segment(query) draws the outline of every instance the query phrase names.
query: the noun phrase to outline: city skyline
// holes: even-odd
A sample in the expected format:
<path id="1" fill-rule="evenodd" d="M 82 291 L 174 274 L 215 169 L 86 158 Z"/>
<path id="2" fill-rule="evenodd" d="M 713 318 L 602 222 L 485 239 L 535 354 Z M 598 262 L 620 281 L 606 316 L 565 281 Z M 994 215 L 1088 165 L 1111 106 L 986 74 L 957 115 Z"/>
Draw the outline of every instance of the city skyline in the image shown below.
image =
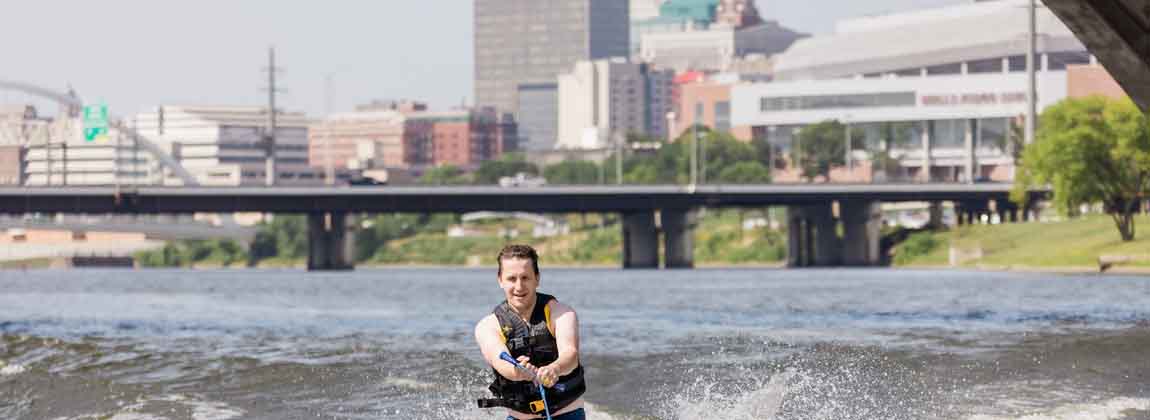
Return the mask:
<path id="1" fill-rule="evenodd" d="M 108 103 L 115 115 L 126 117 L 161 104 L 224 105 L 261 105 L 267 99 L 262 91 L 267 47 L 275 46 L 280 67 L 285 69 L 278 79 L 287 92 L 278 101 L 283 109 L 303 111 L 316 117 L 327 113 L 325 79 L 333 78 L 335 112 L 351 110 L 355 105 L 378 99 L 414 99 L 428 102 L 434 109 L 445 109 L 464 103 L 473 104 L 473 2 L 456 0 L 448 2 L 459 7 L 429 8 L 425 4 L 344 2 L 323 7 L 262 1 L 235 3 L 217 1 L 165 5 L 134 1 L 112 2 L 132 7 L 128 13 L 106 4 L 76 3 L 57 0 L 7 6 L 29 19 L 15 19 L 0 29 L 0 48 L 7 52 L 0 80 L 19 81 L 61 91 L 72 85 L 86 101 Z M 888 0 L 865 2 L 823 0 L 812 6 L 811 2 L 757 2 L 764 16 L 804 32 L 829 33 L 836 19 L 966 2 L 961 0 Z M 30 102 L 30 98 L 20 93 L 0 92 L 0 104 Z M 50 114 L 55 109 L 42 101 L 32 101 Z M 260 20 L 270 13 L 276 20 Z"/>

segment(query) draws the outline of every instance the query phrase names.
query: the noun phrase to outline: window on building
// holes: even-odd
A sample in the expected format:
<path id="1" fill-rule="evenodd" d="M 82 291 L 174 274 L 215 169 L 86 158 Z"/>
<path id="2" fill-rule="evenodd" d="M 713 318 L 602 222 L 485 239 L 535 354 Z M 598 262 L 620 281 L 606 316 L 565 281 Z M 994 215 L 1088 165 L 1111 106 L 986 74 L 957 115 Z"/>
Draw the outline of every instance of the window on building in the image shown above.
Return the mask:
<path id="1" fill-rule="evenodd" d="M 719 101 L 714 104 L 715 122 L 715 128 L 717 131 L 724 132 L 730 131 L 731 127 L 731 106 L 729 101 Z"/>
<path id="2" fill-rule="evenodd" d="M 794 110 L 843 108 L 876 107 L 911 106 L 916 105 L 916 97 L 914 92 L 891 92 L 886 93 L 844 95 L 825 95 L 782 97 L 765 97 L 761 99 L 761 110 L 764 112 Z"/>
<path id="3" fill-rule="evenodd" d="M 1073 51 L 1071 52 L 1055 52 L 1047 54 L 1047 70 L 1065 70 L 1068 65 L 1090 64 L 1090 54 L 1085 51 Z"/>
<path id="4" fill-rule="evenodd" d="M 946 149 L 963 148 L 965 143 L 965 124 L 967 120 L 934 120 L 931 125 L 931 144 L 932 148 L 941 149 Z"/>
<path id="5" fill-rule="evenodd" d="M 917 77 L 922 75 L 922 70 L 919 68 L 912 68 L 908 69 L 897 70 L 892 73 L 898 77 Z"/>
<path id="6" fill-rule="evenodd" d="M 1002 58 L 997 57 L 995 58 L 969 61 L 967 64 L 967 72 L 972 74 L 985 73 L 1003 73 L 1003 62 Z"/>
<path id="7" fill-rule="evenodd" d="M 1026 71 L 1026 55 L 1014 55 L 1008 57 L 1009 72 L 1022 72 Z M 1035 63 L 1036 69 L 1040 64 L 1037 60 Z"/>
<path id="8" fill-rule="evenodd" d="M 984 151 L 995 153 L 1005 153 L 1007 150 L 1007 136 L 1009 132 L 1009 120 L 1006 118 L 988 118 L 978 120 L 978 127 L 977 148 Z"/>
<path id="9" fill-rule="evenodd" d="M 947 75 L 960 74 L 962 66 L 961 63 L 949 63 L 945 64 L 926 67 L 926 72 L 928 76 L 939 75 Z"/>
<path id="10" fill-rule="evenodd" d="M 881 150 L 884 143 L 884 134 L 882 128 L 881 123 L 860 123 L 856 124 L 849 124 L 852 150 Z"/>

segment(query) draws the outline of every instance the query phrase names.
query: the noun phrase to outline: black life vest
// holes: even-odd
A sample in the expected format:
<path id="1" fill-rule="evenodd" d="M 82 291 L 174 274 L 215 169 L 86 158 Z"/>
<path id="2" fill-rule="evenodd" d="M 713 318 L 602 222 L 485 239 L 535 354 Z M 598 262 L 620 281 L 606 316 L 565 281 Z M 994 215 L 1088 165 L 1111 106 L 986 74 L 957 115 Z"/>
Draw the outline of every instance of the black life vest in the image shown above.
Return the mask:
<path id="1" fill-rule="evenodd" d="M 536 366 L 544 366 L 554 362 L 559 356 L 556 340 L 552 332 L 553 326 L 550 314 L 550 303 L 556 298 L 546 294 L 538 293 L 536 303 L 528 324 L 523 322 L 506 301 L 495 307 L 493 311 L 499 322 L 501 331 L 513 359 L 525 355 L 530 358 L 529 363 Z M 495 379 L 489 387 L 495 398 L 478 400 L 479 408 L 502 407 L 525 413 L 542 413 L 543 407 L 537 387 L 532 381 L 510 381 L 495 371 Z M 583 375 L 583 369 L 581 364 L 568 374 L 558 378 L 557 384 L 562 384 L 564 388 L 561 393 L 554 387 L 546 389 L 546 398 L 547 408 L 553 413 L 559 411 L 579 398 L 585 391 L 586 387 Z"/>

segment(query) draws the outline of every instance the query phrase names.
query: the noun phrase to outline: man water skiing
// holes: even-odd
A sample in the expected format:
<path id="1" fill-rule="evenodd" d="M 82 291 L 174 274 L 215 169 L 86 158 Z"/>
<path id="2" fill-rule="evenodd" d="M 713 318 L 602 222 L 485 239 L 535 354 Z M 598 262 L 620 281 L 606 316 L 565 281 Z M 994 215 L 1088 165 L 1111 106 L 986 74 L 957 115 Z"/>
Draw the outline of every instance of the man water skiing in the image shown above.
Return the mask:
<path id="1" fill-rule="evenodd" d="M 582 397 L 586 387 L 579 359 L 579 343 L 578 320 L 574 309 L 560 302 L 553 296 L 537 293 L 540 277 L 537 252 L 528 245 L 507 245 L 498 254 L 498 280 L 506 299 L 476 325 L 475 334 L 485 361 L 494 369 L 495 379 L 489 388 L 495 398 L 478 400 L 480 408 L 505 407 L 509 409 L 507 419 L 540 419 L 549 414 L 553 420 L 585 420 Z M 509 353 L 524 369 L 520 369 L 500 357 L 503 352 Z M 545 402 L 535 381 L 546 387 Z"/>

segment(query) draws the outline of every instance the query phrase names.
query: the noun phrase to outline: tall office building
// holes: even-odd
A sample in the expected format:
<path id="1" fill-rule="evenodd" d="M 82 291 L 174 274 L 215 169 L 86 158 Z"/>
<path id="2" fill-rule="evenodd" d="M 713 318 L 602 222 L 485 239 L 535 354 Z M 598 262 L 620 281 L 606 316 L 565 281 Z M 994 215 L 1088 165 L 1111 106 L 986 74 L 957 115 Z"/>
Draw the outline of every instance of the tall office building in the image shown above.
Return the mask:
<path id="1" fill-rule="evenodd" d="M 477 107 L 491 106 L 501 111 L 516 114 L 524 131 L 521 146 L 529 150 L 549 149 L 555 141 L 557 115 L 530 115 L 556 110 L 555 103 L 542 107 L 537 101 L 557 98 L 556 83 L 558 75 L 568 71 L 578 61 L 614 57 L 626 57 L 629 53 L 629 2 L 620 0 L 475 0 L 475 94 Z M 519 98 L 521 92 L 530 93 L 530 98 Z M 520 104 L 532 104 L 530 108 L 520 110 Z M 541 90 L 541 86 L 550 86 L 551 92 Z"/>

